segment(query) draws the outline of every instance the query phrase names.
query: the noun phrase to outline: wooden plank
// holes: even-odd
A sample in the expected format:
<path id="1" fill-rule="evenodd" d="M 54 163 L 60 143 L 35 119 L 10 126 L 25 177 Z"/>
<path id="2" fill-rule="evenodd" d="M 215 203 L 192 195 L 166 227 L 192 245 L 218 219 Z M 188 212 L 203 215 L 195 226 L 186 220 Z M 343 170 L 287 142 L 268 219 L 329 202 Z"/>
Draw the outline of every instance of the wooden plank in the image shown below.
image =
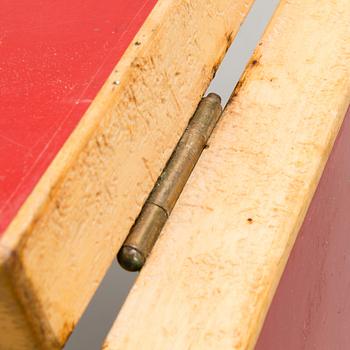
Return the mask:
<path id="1" fill-rule="evenodd" d="M 158 2 L 134 39 L 128 29 L 137 12 L 139 26 L 146 15 L 140 9 L 151 9 L 154 1 L 138 1 L 127 5 L 122 1 L 103 2 L 75 0 L 68 5 L 25 1 L 20 7 L 17 1 L 5 4 L 14 10 L 8 10 L 5 19 L 20 22 L 13 30 L 24 27 L 35 32 L 33 45 L 37 45 L 35 55 L 23 55 L 30 52 L 31 36 L 23 38 L 26 50 L 11 51 L 7 65 L 17 61 L 17 68 L 12 68 L 15 83 L 6 88 L 12 105 L 18 102 L 17 92 L 28 105 L 19 105 L 16 113 L 7 112 L 15 118 L 20 118 L 18 134 L 13 140 L 22 142 L 25 149 L 32 141 L 35 147 L 41 143 L 44 155 L 37 153 L 39 170 L 33 168 L 34 174 L 21 163 L 19 173 L 30 171 L 29 192 L 19 196 L 19 202 L 13 203 L 15 209 L 9 217 L 21 207 L 8 226 L 5 216 L 3 227 L 7 227 L 0 240 L 1 297 L 0 310 L 1 325 L 6 324 L 6 337 L 0 337 L 0 347 L 8 349 L 60 348 L 72 330 L 129 230 L 144 201 L 210 81 L 228 46 L 238 30 L 253 0 L 205 1 L 162 0 Z M 35 118 L 48 119 L 44 124 L 52 124 L 54 131 L 47 129 L 48 137 L 39 133 L 38 137 L 23 127 L 24 120 L 35 125 Z M 114 69 L 105 62 L 115 64 L 126 46 L 109 39 L 115 37 L 109 32 L 115 27 L 121 37 L 131 43 Z M 75 111 L 75 118 L 65 121 L 66 104 Z M 106 71 L 111 74 L 94 100 L 89 104 L 105 78 Z M 18 72 L 23 72 L 25 89 L 19 89 Z M 62 122 L 56 123 L 56 93 L 61 104 L 57 116 Z M 70 61 L 78 71 L 78 78 L 70 75 L 72 69 Z M 37 82 L 31 78 L 36 73 L 42 80 L 38 86 L 33 87 Z M 32 61 L 37 64 L 38 70 L 30 71 Z M 55 55 L 62 56 L 57 70 Z M 80 80 L 81 86 L 75 91 L 74 83 Z M 20 68 L 22 57 L 28 69 Z M 17 153 L 12 157 L 5 154 L 5 161 L 17 157 Z M 125 18 L 118 22 L 118 10 Z M 14 137 L 9 125 L 7 136 Z M 2 41 L 6 44 L 8 31 Z M 89 60 L 90 54 L 98 59 Z M 33 100 L 25 96 L 28 91 Z M 93 34 L 101 30 L 101 36 Z M 11 340 L 20 337 L 16 343 Z M 21 107 L 25 113 L 20 115 Z"/>
<path id="2" fill-rule="evenodd" d="M 269 311 L 255 350 L 282 349 L 286 350 L 305 349 L 327 350 L 332 349 L 347 349 L 350 345 L 350 305 L 349 301 L 350 287 L 350 218 L 349 214 L 350 202 L 350 109 L 340 132 L 304 222 L 293 249 Z"/>
<path id="3" fill-rule="evenodd" d="M 122 309 L 103 347 L 108 350 L 125 349 L 253 349 L 269 305 L 339 129 L 350 101 L 350 8 L 347 0 L 302 0 L 288 1 L 282 1 L 233 95 L 210 141 L 210 147 L 204 152 L 182 194 L 162 235 Z"/>

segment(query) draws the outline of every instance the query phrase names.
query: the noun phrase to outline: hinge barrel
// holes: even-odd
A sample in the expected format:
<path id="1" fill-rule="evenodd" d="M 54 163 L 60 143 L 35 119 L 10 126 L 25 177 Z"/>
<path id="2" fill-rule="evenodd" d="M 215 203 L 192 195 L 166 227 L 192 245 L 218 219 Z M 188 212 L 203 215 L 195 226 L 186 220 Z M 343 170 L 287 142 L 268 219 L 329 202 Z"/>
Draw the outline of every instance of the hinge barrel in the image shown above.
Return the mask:
<path id="1" fill-rule="evenodd" d="M 162 173 L 158 179 L 142 210 L 118 254 L 118 260 L 121 266 L 127 270 L 132 271 L 140 270 L 144 264 L 173 208 L 185 185 L 207 142 L 222 112 L 221 101 L 220 97 L 211 92 L 208 96 L 202 99 L 194 115 L 191 119 L 186 129 L 169 160 Z"/>

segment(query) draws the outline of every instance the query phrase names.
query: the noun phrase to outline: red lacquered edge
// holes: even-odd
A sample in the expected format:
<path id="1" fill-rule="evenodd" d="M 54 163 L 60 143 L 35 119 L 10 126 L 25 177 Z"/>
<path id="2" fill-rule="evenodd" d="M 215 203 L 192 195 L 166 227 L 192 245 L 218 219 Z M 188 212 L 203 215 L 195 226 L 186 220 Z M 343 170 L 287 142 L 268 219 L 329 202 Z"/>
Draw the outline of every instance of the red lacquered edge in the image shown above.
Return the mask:
<path id="1" fill-rule="evenodd" d="M 277 349 L 290 350 L 344 350 L 350 348 L 350 197 L 350 110 L 349 110 L 336 142 L 305 220 L 297 239 L 269 311 L 255 350 L 273 350 Z"/>
<path id="2" fill-rule="evenodd" d="M 114 0 L 97 1 L 93 0 L 72 0 L 68 2 L 59 2 L 31 0 L 5 2 L 1 6 L 0 31 L 0 94 L 1 98 L 0 137 L 0 235 L 3 233 L 81 118 L 86 110 L 155 5 L 157 0 L 136 0 L 132 1 Z"/>

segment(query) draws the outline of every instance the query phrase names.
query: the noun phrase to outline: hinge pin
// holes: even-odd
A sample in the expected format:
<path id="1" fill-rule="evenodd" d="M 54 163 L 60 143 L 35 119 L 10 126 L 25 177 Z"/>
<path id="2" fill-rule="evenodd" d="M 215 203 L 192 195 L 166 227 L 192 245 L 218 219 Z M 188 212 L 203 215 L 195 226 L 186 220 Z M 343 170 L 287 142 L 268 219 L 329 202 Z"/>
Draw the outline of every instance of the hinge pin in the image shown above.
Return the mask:
<path id="1" fill-rule="evenodd" d="M 207 97 L 203 98 L 176 147 L 165 168 L 156 183 L 143 208 L 119 252 L 117 257 L 120 265 L 125 269 L 129 271 L 137 271 L 141 269 L 144 264 L 172 210 L 202 152 L 222 112 L 221 99 L 217 94 L 210 93 Z"/>

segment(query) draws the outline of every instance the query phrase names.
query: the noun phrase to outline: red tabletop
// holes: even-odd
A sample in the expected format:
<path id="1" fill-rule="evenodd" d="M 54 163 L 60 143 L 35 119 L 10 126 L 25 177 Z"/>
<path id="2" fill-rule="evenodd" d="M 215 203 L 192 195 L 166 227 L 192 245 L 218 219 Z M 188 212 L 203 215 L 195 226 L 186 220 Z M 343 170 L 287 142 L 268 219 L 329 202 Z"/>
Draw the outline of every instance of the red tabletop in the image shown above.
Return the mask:
<path id="1" fill-rule="evenodd" d="M 0 6 L 0 154 L 0 235 L 2 234 L 80 119 L 157 1 L 153 0 L 68 0 L 57 1 L 37 0 L 2 0 Z"/>

